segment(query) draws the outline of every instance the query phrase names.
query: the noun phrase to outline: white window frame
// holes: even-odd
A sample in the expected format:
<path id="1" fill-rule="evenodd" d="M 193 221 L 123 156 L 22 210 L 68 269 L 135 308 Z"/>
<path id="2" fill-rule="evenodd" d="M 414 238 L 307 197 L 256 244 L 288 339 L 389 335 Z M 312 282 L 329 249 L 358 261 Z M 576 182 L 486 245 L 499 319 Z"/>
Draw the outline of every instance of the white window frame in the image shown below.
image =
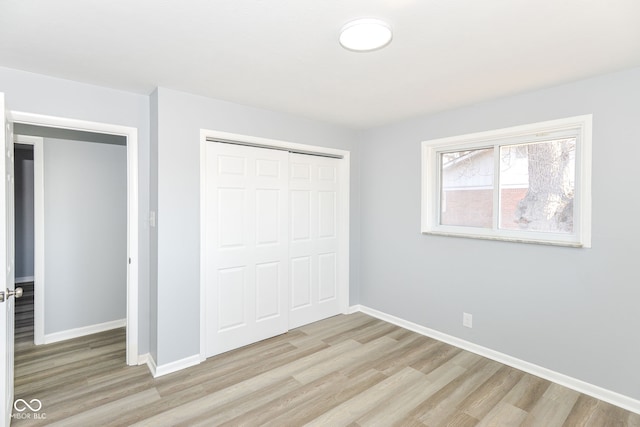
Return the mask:
<path id="1" fill-rule="evenodd" d="M 591 176 L 592 142 L 592 114 L 549 121 L 426 141 L 422 141 L 422 203 L 421 232 L 427 234 L 544 244 L 587 248 L 591 248 Z M 518 230 L 499 229 L 497 224 L 500 163 L 496 157 L 494 179 L 494 217 L 492 229 L 476 227 L 440 225 L 441 177 L 440 154 L 446 152 L 471 150 L 555 139 L 568 136 L 576 136 L 574 215 L 573 233 L 553 233 Z"/>

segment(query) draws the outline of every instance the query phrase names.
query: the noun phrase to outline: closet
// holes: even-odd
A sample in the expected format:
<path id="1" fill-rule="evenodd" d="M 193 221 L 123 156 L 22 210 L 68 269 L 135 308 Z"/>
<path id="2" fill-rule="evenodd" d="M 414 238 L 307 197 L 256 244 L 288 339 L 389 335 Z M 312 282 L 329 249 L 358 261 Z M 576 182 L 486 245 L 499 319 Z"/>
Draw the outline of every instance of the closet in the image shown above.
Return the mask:
<path id="1" fill-rule="evenodd" d="M 340 235 L 344 229 L 341 191 L 340 166 L 346 159 L 288 152 L 284 150 L 243 145 L 231 142 L 207 141 L 204 146 L 203 209 L 204 264 L 206 353 L 208 357 L 281 334 L 291 329 L 341 313 L 345 310 L 347 295 L 341 289 L 348 279 L 344 274 L 348 255 L 341 247 Z"/>

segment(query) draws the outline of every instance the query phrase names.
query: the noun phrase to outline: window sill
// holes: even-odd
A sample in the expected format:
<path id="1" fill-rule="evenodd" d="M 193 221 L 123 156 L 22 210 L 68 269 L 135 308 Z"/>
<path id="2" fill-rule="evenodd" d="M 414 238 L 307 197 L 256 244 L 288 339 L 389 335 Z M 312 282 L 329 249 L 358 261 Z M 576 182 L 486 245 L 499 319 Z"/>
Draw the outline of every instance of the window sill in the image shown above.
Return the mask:
<path id="1" fill-rule="evenodd" d="M 503 241 L 515 243 L 521 243 L 554 246 L 578 248 L 589 248 L 580 242 L 561 241 L 540 239 L 538 239 L 504 236 L 496 236 L 462 233 L 446 231 L 437 231 L 422 231 L 422 235 L 430 235 L 452 237 L 468 238 L 475 239 L 484 240 Z"/>

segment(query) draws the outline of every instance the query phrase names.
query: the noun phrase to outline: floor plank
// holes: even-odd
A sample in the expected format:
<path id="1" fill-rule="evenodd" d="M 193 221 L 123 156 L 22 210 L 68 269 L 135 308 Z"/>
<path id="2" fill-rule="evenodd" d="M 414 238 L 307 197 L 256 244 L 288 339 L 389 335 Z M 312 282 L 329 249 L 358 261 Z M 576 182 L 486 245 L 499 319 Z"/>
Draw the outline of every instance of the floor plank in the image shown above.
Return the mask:
<path id="1" fill-rule="evenodd" d="M 360 313 L 334 317 L 299 328 L 283 335 L 211 358 L 195 366 L 154 380 L 145 366 L 125 366 L 125 329 L 118 329 L 49 345 L 33 346 L 32 328 L 26 320 L 16 340 L 16 398 L 42 400 L 40 419 L 13 419 L 12 426 L 189 426 L 302 426 L 482 426 L 509 426 L 582 427 L 621 426 L 640 427 L 640 416 L 609 404 L 480 356 L 406 330 Z M 22 319 L 28 319 L 28 308 L 21 312 Z"/>

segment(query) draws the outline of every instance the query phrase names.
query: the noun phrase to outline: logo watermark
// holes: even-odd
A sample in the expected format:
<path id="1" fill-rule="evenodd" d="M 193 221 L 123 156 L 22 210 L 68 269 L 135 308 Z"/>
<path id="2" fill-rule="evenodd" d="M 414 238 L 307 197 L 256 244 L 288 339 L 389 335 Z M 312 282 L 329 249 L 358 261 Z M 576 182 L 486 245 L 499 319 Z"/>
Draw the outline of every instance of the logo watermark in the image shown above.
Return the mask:
<path id="1" fill-rule="evenodd" d="M 43 406 L 41 400 L 33 398 L 28 402 L 23 399 L 16 399 L 13 406 L 16 412 L 10 416 L 14 419 L 46 419 L 46 413 L 40 412 Z"/>

